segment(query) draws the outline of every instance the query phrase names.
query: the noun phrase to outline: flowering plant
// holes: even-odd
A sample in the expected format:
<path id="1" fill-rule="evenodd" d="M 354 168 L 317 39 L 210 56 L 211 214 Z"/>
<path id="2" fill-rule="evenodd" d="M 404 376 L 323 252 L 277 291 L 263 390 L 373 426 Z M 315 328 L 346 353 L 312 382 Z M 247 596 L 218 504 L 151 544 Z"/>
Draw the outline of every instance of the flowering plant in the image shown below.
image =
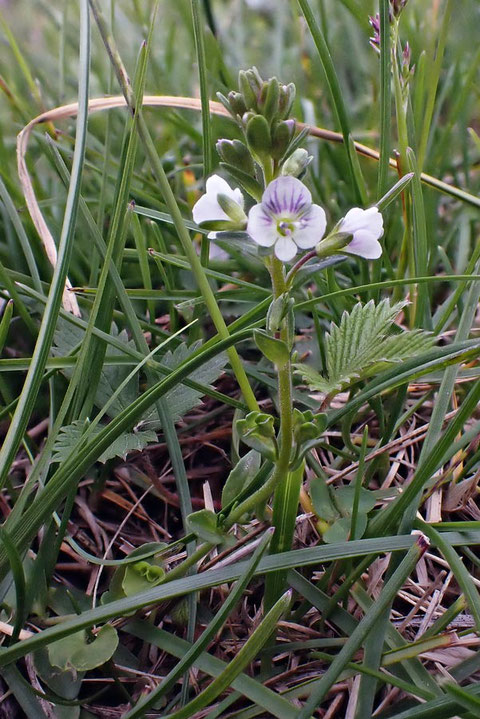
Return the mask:
<path id="1" fill-rule="evenodd" d="M 282 85 L 274 78 L 264 82 L 255 68 L 239 74 L 239 91 L 219 96 L 243 133 L 243 140 L 218 140 L 217 149 L 222 160 L 221 167 L 238 187 L 234 188 L 218 174 L 207 179 L 206 192 L 193 206 L 193 219 L 215 239 L 217 232 L 234 231 L 255 246 L 271 277 L 272 301 L 266 317 L 266 328 L 254 330 L 255 341 L 262 354 L 275 365 L 278 383 L 279 424 L 255 405 L 247 416 L 237 421 L 236 433 L 251 450 L 229 477 L 227 497 L 231 497 L 231 485 L 237 485 L 244 465 L 251 471 L 253 456 L 261 456 L 265 462 L 273 462 L 273 470 L 263 484 L 227 512 L 224 529 L 248 516 L 254 506 L 259 510 L 273 491 L 275 497 L 272 521 L 275 529 L 271 547 L 273 552 L 288 548 L 285 537 L 292 537 L 294 517 L 287 507 L 297 506 L 306 452 L 317 443 L 325 428 L 325 414 L 293 410 L 294 300 L 294 281 L 299 271 L 313 261 L 312 270 L 352 256 L 372 261 L 382 255 L 383 217 L 378 205 L 367 208 L 353 207 L 327 231 L 327 210 L 314 202 L 310 191 L 303 180 L 312 158 L 299 146 L 306 130 L 299 131 L 290 115 L 295 95 L 294 85 Z M 337 357 L 335 346 L 345 344 L 342 334 L 352 334 L 360 340 L 352 349 L 353 357 L 347 361 L 330 363 L 328 376 L 324 377 L 302 364 L 295 365 L 312 389 L 324 390 L 323 408 L 336 391 L 363 376 L 363 367 L 374 367 L 378 360 L 399 361 L 425 338 L 417 336 L 403 344 L 392 337 L 390 344 L 381 333 L 386 331 L 401 307 L 368 303 L 345 319 L 328 340 L 328 349 Z M 266 606 L 274 604 L 282 589 L 282 582 L 275 573 L 267 579 Z M 373 356 L 370 350 L 377 342 L 382 349 Z M 359 326 L 362 321 L 370 331 L 362 333 Z M 194 517 L 196 527 L 206 519 Z M 390 202 L 397 191 L 389 191 Z"/>

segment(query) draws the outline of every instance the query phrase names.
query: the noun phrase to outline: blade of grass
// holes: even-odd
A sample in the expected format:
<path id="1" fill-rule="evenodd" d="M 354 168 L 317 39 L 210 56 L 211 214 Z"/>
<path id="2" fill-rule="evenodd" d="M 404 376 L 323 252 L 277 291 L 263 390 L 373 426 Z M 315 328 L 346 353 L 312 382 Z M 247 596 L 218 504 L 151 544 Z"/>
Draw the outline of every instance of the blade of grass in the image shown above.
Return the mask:
<path id="1" fill-rule="evenodd" d="M 162 164 L 142 115 L 139 113 L 138 133 L 146 154 L 159 184 L 162 195 L 171 215 L 185 254 L 191 264 L 191 268 L 217 330 L 222 339 L 227 339 L 229 332 L 206 276 L 199 258 L 192 243 Z M 113 39 L 109 31 L 97 0 L 89 0 L 102 38 L 113 64 L 127 104 L 131 107 L 135 107 L 135 101 L 129 85 L 124 67 Z M 231 365 L 243 394 L 245 401 L 251 410 L 258 410 L 257 402 L 240 359 L 234 347 L 229 347 L 228 354 Z"/>
<path id="2" fill-rule="evenodd" d="M 256 549 L 244 572 L 240 577 L 236 585 L 230 590 L 227 598 L 220 610 L 211 621 L 197 641 L 191 647 L 176 665 L 153 691 L 141 700 L 129 711 L 125 714 L 124 719 L 138 719 L 161 697 L 174 686 L 183 673 L 189 670 L 198 658 L 207 648 L 210 642 L 218 632 L 227 620 L 230 614 L 241 599 L 244 591 L 254 574 L 259 562 L 269 545 L 271 538 L 272 530 L 267 530 L 261 542 Z"/>
<path id="3" fill-rule="evenodd" d="M 322 677 L 299 713 L 297 719 L 309 719 L 320 704 L 330 688 L 338 678 L 340 674 L 372 630 L 378 619 L 390 604 L 417 563 L 429 545 L 423 536 L 418 538 L 392 576 L 385 585 L 382 592 L 372 607 L 365 615 L 335 659 Z"/>
<path id="4" fill-rule="evenodd" d="M 359 178 L 356 172 L 349 140 L 351 133 L 350 125 L 339 82 L 333 61 L 327 44 L 310 6 L 307 0 L 298 0 L 302 12 L 315 44 L 321 62 L 324 70 L 331 97 L 333 109 L 340 128 L 342 133 L 351 176 L 351 181 L 354 194 L 358 202 L 362 202 L 362 198 L 366 193 L 366 187 L 359 184 Z"/>
<path id="5" fill-rule="evenodd" d="M 77 129 L 70 187 L 67 198 L 58 252 L 58 256 L 46 305 L 33 355 L 32 364 L 25 380 L 15 412 L 0 452 L 0 486 L 4 485 L 8 473 L 29 422 L 43 377 L 45 365 L 52 341 L 60 306 L 72 250 L 86 141 L 88 113 L 88 98 L 90 51 L 90 33 L 88 3 L 82 0 L 80 7 L 81 24 L 79 70 L 79 111 L 77 119 Z"/>
<path id="6" fill-rule="evenodd" d="M 296 719 L 297 709 L 279 694 L 270 689 L 246 674 L 240 674 L 232 683 L 232 688 L 261 708 L 279 719 Z M 133 621 L 126 626 L 126 631 L 139 638 L 178 658 L 182 658 L 191 647 L 188 643 L 170 633 L 155 627 L 148 627 L 145 622 Z M 212 676 L 217 676 L 226 668 L 226 663 L 215 657 L 205 652 L 195 660 L 195 667 Z"/>
<path id="7" fill-rule="evenodd" d="M 168 581 L 168 574 L 164 583 L 135 595 L 114 601 L 84 612 L 57 625 L 49 627 L 27 639 L 10 647 L 0 649 L 0 666 L 4 666 L 41 647 L 45 646 L 74 632 L 85 629 L 119 616 L 125 616 L 144 607 L 174 598 L 237 580 L 245 570 L 247 562 L 243 561 L 231 566 L 211 570 L 198 574 Z M 417 540 L 413 535 L 365 539 L 298 550 L 263 557 L 255 571 L 256 575 L 313 565 L 345 559 L 398 551 L 411 550 Z M 468 542 L 472 544 L 480 544 L 480 532 L 463 534 L 450 531 L 444 538 L 453 546 L 459 546 Z"/>

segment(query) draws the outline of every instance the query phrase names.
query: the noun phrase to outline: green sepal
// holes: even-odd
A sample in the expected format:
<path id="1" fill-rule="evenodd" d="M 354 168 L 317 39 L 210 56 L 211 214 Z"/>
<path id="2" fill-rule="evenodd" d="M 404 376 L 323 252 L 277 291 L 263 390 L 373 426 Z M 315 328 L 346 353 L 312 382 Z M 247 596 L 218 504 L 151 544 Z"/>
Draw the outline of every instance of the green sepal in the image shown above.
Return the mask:
<path id="1" fill-rule="evenodd" d="M 254 199 L 258 202 L 260 202 L 263 194 L 263 189 L 259 182 L 253 177 L 237 167 L 224 162 L 220 162 L 220 167 L 226 170 L 235 181 Z"/>
<path id="2" fill-rule="evenodd" d="M 215 146 L 220 157 L 224 162 L 237 168 L 249 175 L 253 175 L 254 171 L 254 164 L 250 153 L 247 147 L 243 142 L 236 140 L 220 139 Z"/>
<path id="3" fill-rule="evenodd" d="M 251 81 L 252 79 L 252 73 L 249 71 L 240 71 L 238 78 L 240 92 L 243 98 L 244 103 L 247 110 L 251 110 L 258 111 L 257 98 L 257 94 L 260 88 L 255 91 L 255 83 Z"/>
<path id="4" fill-rule="evenodd" d="M 272 415 L 256 411 L 251 412 L 243 419 L 238 420 L 236 424 L 236 430 L 239 436 L 246 445 L 256 450 L 270 460 L 275 461 L 277 456 L 277 447 L 275 438 L 274 419 Z"/>
<path id="5" fill-rule="evenodd" d="M 272 131 L 272 157 L 276 160 L 280 160 L 285 154 L 295 133 L 295 121 L 293 119 L 279 122 Z"/>
<path id="6" fill-rule="evenodd" d="M 279 106 L 279 99 L 280 93 L 278 80 L 274 77 L 263 83 L 258 103 L 259 110 L 269 123 L 273 121 L 278 112 Z"/>

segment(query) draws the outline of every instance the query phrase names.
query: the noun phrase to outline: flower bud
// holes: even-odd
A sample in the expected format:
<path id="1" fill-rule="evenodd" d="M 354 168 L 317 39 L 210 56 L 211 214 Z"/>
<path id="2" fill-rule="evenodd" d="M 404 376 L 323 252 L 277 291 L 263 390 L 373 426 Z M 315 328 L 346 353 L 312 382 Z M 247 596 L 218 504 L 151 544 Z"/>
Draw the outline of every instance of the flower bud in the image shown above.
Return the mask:
<path id="1" fill-rule="evenodd" d="M 313 156 L 309 155 L 307 151 L 302 148 L 297 148 L 283 164 L 281 170 L 281 175 L 289 175 L 297 178 L 302 176 L 306 170 L 307 167 L 313 159 Z"/>
<path id="2" fill-rule="evenodd" d="M 321 258 L 329 257 L 331 255 L 347 246 L 351 241 L 353 236 L 352 233 L 344 232 L 339 232 L 330 235 L 326 238 L 317 244 L 315 250 L 318 257 Z"/>
<path id="3" fill-rule="evenodd" d="M 279 160 L 284 156 L 293 137 L 295 132 L 295 121 L 291 119 L 289 120 L 280 122 L 273 131 L 272 144 L 272 155 L 274 159 Z"/>
<path id="4" fill-rule="evenodd" d="M 270 157 L 271 149 L 271 144 L 270 129 L 266 119 L 261 115 L 255 115 L 248 120 L 246 128 L 246 136 L 248 147 L 255 159 L 262 163 Z"/>
<path id="5" fill-rule="evenodd" d="M 247 71 L 239 71 L 239 86 L 240 92 L 247 110 L 257 111 L 258 108 L 257 103 L 257 93 L 252 86 L 247 75 Z"/>
<path id="6" fill-rule="evenodd" d="M 244 143 L 238 140 L 220 139 L 215 146 L 220 157 L 224 162 L 237 168 L 248 174 L 253 174 L 254 170 L 254 164 L 250 153 Z"/>
<path id="7" fill-rule="evenodd" d="M 263 80 L 255 66 L 245 72 L 246 77 L 252 89 L 257 96 L 260 92 L 263 84 Z"/>
<path id="8" fill-rule="evenodd" d="M 227 195 L 220 192 L 217 196 L 217 201 L 220 207 L 235 224 L 242 225 L 248 220 L 241 206 L 233 199 Z"/>
<path id="9" fill-rule="evenodd" d="M 279 119 L 284 119 L 288 118 L 291 111 L 292 106 L 295 99 L 296 91 L 296 86 L 292 83 L 287 84 L 289 85 L 284 85 L 279 88 Z"/>
<path id="10" fill-rule="evenodd" d="M 279 104 L 279 84 L 277 78 L 272 78 L 262 84 L 262 86 L 258 102 L 258 108 L 262 115 L 266 118 L 268 122 L 272 122 L 278 112 Z"/>
<path id="11" fill-rule="evenodd" d="M 241 118 L 247 110 L 244 99 L 242 94 L 234 91 L 229 92 L 227 97 L 231 108 L 234 114 L 239 115 Z"/>

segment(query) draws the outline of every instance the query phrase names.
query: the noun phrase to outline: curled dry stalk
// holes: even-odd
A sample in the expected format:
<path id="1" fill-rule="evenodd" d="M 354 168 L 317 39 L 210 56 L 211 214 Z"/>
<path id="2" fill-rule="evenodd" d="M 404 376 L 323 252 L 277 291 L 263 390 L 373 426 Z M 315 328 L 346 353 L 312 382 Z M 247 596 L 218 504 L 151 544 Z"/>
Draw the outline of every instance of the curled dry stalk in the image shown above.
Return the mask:
<path id="1" fill-rule="evenodd" d="M 37 125 L 47 123 L 51 124 L 70 117 L 75 117 L 78 111 L 78 103 L 71 103 L 45 111 L 31 120 L 19 133 L 17 139 L 17 167 L 19 177 L 29 214 L 43 244 L 48 258 L 52 266 L 56 265 L 57 255 L 55 243 L 40 208 L 26 162 L 26 154 L 31 133 Z M 143 99 L 143 106 L 154 107 L 170 107 L 197 111 L 201 111 L 201 103 L 199 99 L 179 96 L 145 95 Z M 480 198 L 425 173 L 420 174 L 421 181 L 439 191 L 455 197 L 480 208 Z M 88 107 L 89 113 L 128 106 L 124 96 L 114 96 L 106 98 L 94 98 L 89 101 Z M 331 142 L 343 143 L 343 137 L 341 133 L 318 127 L 309 127 L 309 135 Z M 75 295 L 68 290 L 71 286 L 68 281 L 63 298 L 64 308 L 78 316 L 80 312 Z M 357 153 L 365 157 L 378 161 L 380 157 L 379 151 L 358 142 L 354 142 L 354 147 Z M 229 117 L 229 113 L 221 103 L 210 100 L 210 110 L 212 114 Z M 389 164 L 392 169 L 398 170 L 397 160 L 390 157 Z M 305 128 L 306 124 L 298 123 L 299 130 Z"/>

